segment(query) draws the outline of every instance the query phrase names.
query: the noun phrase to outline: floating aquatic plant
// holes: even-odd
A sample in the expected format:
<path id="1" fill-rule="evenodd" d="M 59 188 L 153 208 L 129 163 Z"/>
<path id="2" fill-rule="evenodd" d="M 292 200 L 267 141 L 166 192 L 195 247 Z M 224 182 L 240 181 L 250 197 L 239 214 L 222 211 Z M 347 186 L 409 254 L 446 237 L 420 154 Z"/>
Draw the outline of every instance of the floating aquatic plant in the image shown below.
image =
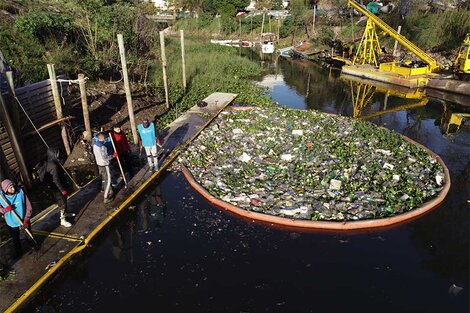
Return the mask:
<path id="1" fill-rule="evenodd" d="M 405 140 L 398 134 L 368 122 L 316 112 L 281 108 L 266 108 L 262 109 L 239 111 L 224 111 L 193 143 L 179 159 L 192 173 L 197 181 L 213 195 L 246 210 L 293 218 L 319 220 L 360 220 L 392 216 L 414 209 L 435 196 L 442 188 L 444 181 L 442 165 L 424 149 Z"/>

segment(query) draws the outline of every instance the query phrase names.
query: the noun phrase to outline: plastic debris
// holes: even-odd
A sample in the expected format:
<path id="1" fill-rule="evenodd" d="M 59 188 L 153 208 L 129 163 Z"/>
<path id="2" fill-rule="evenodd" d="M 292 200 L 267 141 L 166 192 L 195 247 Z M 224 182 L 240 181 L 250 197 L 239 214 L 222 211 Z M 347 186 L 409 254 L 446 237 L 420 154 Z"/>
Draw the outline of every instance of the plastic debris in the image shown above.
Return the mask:
<path id="1" fill-rule="evenodd" d="M 247 161 L 248 163 L 251 159 L 251 156 L 245 153 L 244 153 L 237 159 L 239 160 L 246 163 Z"/>
<path id="2" fill-rule="evenodd" d="M 254 110 L 227 111 L 217 117 L 212 123 L 217 126 L 217 132 L 210 126 L 180 155 L 179 162 L 185 164 L 199 183 L 213 196 L 246 210 L 297 219 L 337 221 L 362 220 L 392 216 L 412 210 L 434 197 L 443 189 L 435 177 L 444 173 L 442 165 L 424 149 L 404 140 L 400 135 L 367 122 L 325 114 L 315 111 L 290 110 L 285 108 L 262 108 Z M 200 149 L 202 144 L 206 149 Z"/>
<path id="3" fill-rule="evenodd" d="M 448 292 L 450 294 L 454 294 L 452 295 L 457 296 L 463 289 L 463 288 L 458 286 L 454 284 L 453 284 L 449 287 Z"/>
<path id="4" fill-rule="evenodd" d="M 339 180 L 333 179 L 330 181 L 330 189 L 333 190 L 340 190 L 341 188 L 341 184 L 343 183 Z"/>
<path id="5" fill-rule="evenodd" d="M 281 160 L 288 162 L 290 162 L 294 159 L 293 158 L 292 154 L 285 154 L 281 155 Z"/>
<path id="6" fill-rule="evenodd" d="M 51 268 L 56 265 L 57 261 L 55 260 L 51 262 L 46 266 L 45 271 L 46 269 L 46 271 L 50 269 Z"/>

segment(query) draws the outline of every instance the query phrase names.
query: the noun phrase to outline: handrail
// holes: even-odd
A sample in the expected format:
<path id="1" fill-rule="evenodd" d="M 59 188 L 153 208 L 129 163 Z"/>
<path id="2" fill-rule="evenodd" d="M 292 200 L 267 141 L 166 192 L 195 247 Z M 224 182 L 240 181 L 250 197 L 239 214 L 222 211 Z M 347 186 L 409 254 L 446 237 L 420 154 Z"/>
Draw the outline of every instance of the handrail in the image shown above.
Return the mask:
<path id="1" fill-rule="evenodd" d="M 374 14 L 370 12 L 363 6 L 353 0 L 348 0 L 348 5 L 352 7 L 361 13 L 372 21 L 379 27 L 415 55 L 429 65 L 430 70 L 433 71 L 439 70 L 440 66 L 437 61 L 402 35 L 401 35 L 391 27 Z"/>

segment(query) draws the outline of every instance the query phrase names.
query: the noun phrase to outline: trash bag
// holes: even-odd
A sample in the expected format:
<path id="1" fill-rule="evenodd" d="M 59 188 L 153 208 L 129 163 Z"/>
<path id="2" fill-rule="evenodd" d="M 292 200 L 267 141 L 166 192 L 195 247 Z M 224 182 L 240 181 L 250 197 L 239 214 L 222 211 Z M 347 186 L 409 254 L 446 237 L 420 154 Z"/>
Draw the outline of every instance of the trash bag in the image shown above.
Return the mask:
<path id="1" fill-rule="evenodd" d="M 378 14 L 379 13 L 382 6 L 382 5 L 376 2 L 370 2 L 366 5 L 366 9 L 370 12 L 374 14 Z"/>

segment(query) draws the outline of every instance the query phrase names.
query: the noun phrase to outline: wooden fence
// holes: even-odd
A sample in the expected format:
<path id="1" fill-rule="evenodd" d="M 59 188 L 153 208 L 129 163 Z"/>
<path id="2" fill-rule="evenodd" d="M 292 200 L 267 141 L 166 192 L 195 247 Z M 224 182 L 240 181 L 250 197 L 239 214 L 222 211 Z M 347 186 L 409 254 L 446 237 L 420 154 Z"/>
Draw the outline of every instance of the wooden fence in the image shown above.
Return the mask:
<path id="1" fill-rule="evenodd" d="M 16 96 L 31 120 L 39 130 L 42 126 L 44 129 L 39 132 L 49 146 L 58 148 L 59 150 L 64 151 L 64 145 L 62 140 L 60 126 L 56 122 L 57 116 L 52 93 L 52 88 L 49 80 L 45 80 L 40 82 L 21 87 L 15 90 Z M 29 120 L 16 100 L 7 93 L 2 94 L 6 102 L 21 145 L 25 162 L 29 170 L 40 161 L 46 158 L 47 147 L 37 133 Z M 0 121 L 0 144 L 4 157 L 2 164 L 6 173 L 8 173 L 14 178 L 18 179 L 19 175 L 19 167 L 8 135 L 3 124 Z M 64 112 L 64 116 L 67 116 L 67 105 L 70 101 L 70 96 L 64 83 L 58 83 L 58 87 L 61 94 L 61 99 Z M 57 79 L 66 79 L 65 75 L 60 75 Z"/>

